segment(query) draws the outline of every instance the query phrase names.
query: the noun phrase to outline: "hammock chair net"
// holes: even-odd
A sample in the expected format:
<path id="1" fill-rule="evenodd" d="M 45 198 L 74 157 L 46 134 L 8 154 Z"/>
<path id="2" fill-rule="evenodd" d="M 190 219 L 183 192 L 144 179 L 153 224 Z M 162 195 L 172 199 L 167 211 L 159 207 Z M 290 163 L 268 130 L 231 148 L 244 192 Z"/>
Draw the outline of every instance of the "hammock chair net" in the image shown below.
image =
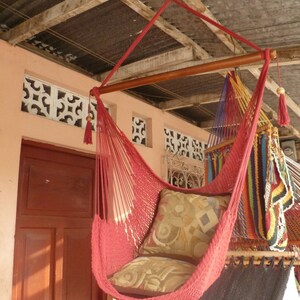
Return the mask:
<path id="1" fill-rule="evenodd" d="M 162 190 L 167 189 L 188 194 L 199 194 L 209 196 L 231 194 L 227 210 L 220 216 L 218 224 L 206 251 L 202 257 L 198 260 L 189 277 L 181 286 L 169 292 L 148 297 L 150 299 L 184 299 L 188 300 L 199 299 L 208 288 L 218 277 L 223 269 L 232 232 L 236 219 L 239 204 L 247 170 L 247 166 L 260 116 L 260 112 L 264 88 L 270 61 L 270 50 L 263 50 L 200 13 L 193 10 L 179 1 L 172 1 L 229 34 L 235 38 L 258 51 L 264 62 L 256 87 L 249 103 L 243 106 L 244 113 L 239 122 L 234 128 L 236 137 L 226 161 L 214 179 L 204 187 L 196 189 L 183 189 L 172 186 L 157 176 L 148 166 L 132 144 L 113 121 L 104 107 L 100 95 L 101 87 L 105 86 L 113 74 L 124 61 L 143 37 L 166 7 L 171 0 L 166 0 L 161 8 L 141 33 L 102 83 L 100 89 L 96 87 L 92 89 L 91 93 L 97 100 L 96 167 L 96 181 L 95 185 L 96 213 L 93 223 L 92 234 L 92 266 L 95 277 L 102 290 L 120 300 L 137 298 L 128 294 L 121 294 L 111 282 L 111 276 L 121 269 L 124 265 L 133 261 L 138 255 L 138 251 L 153 223 L 159 204 L 159 196 Z"/>
<path id="2" fill-rule="evenodd" d="M 243 186 L 248 161 L 252 146 L 260 111 L 264 87 L 270 59 L 268 49 L 264 53 L 265 63 L 250 103 L 240 125 L 236 140 L 222 169 L 216 178 L 203 188 L 188 190 L 176 188 L 163 181 L 153 173 L 131 143 L 114 123 L 101 102 L 98 88 L 93 88 L 93 93 L 96 97 L 98 104 L 96 172 L 96 194 L 98 214 L 94 218 L 92 234 L 92 251 L 93 271 L 99 285 L 104 291 L 118 299 L 136 299 L 132 297 L 120 294 L 112 285 L 108 277 L 134 258 L 152 222 L 155 212 L 160 191 L 165 188 L 189 193 L 211 195 L 231 193 L 231 198 L 226 212 L 222 215 L 215 233 L 205 254 L 196 267 L 192 275 L 180 288 L 169 294 L 153 297 L 153 299 L 198 299 L 203 293 L 218 277 L 223 268 L 232 231 L 236 218 L 238 206 Z"/>

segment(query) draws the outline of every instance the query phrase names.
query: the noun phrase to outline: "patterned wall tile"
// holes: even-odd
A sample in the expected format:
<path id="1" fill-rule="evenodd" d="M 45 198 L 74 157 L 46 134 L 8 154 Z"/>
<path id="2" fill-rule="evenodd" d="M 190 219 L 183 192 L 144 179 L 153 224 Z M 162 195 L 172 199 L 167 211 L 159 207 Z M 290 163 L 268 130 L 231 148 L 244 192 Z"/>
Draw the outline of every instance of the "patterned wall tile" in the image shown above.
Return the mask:
<path id="1" fill-rule="evenodd" d="M 207 147 L 207 145 L 205 142 L 194 139 L 191 137 L 183 134 L 174 130 L 167 128 L 164 129 L 165 139 L 165 149 L 170 151 L 171 153 L 185 157 L 198 160 L 204 160 L 204 152 Z"/>
<path id="2" fill-rule="evenodd" d="M 147 122 L 145 119 L 135 116 L 133 116 L 132 119 L 132 141 L 137 144 L 145 145 L 146 147 L 147 143 Z"/>
<path id="3" fill-rule="evenodd" d="M 86 117 L 88 113 L 88 98 L 52 84 L 28 75 L 25 75 L 23 85 L 23 93 L 21 110 L 28 113 L 45 117 L 49 119 L 65 123 L 74 126 L 85 128 L 86 124 Z M 95 128 L 95 122 L 97 111 L 97 104 L 95 99 L 91 99 L 91 112 L 93 119 L 92 121 L 93 129 Z"/>

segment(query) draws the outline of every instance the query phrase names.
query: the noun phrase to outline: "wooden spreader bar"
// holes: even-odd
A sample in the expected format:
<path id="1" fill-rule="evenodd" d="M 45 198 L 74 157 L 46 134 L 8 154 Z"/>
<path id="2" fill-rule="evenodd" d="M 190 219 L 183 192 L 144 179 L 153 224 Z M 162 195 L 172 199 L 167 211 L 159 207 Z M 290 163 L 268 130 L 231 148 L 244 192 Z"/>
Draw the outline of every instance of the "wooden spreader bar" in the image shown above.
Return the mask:
<path id="1" fill-rule="evenodd" d="M 247 65 L 264 60 L 264 52 L 256 52 L 254 53 L 238 56 L 216 61 L 185 68 L 178 70 L 170 71 L 141 78 L 134 79 L 110 85 L 99 87 L 99 95 L 104 94 L 112 92 L 117 91 L 125 90 L 141 86 L 154 84 L 155 83 L 170 80 L 176 79 L 192 75 L 205 73 L 209 72 L 237 67 L 244 65 Z M 271 59 L 276 58 L 276 50 L 271 50 L 270 55 Z"/>

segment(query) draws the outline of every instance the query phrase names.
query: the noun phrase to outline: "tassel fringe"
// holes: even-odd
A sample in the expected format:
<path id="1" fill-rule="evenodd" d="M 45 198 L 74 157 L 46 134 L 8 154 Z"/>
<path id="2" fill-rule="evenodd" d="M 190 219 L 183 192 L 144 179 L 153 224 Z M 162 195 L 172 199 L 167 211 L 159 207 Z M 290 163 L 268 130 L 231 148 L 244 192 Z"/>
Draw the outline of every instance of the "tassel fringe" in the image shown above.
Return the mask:
<path id="1" fill-rule="evenodd" d="M 277 89 L 277 93 L 279 94 L 279 98 L 278 115 L 278 124 L 281 126 L 285 126 L 290 124 L 290 117 L 289 117 L 287 108 L 285 96 L 285 92 L 284 88 L 281 87 Z"/>
<path id="2" fill-rule="evenodd" d="M 90 115 L 88 115 L 86 119 L 87 121 L 86 127 L 85 130 L 84 138 L 83 142 L 86 144 L 92 144 L 92 125 L 91 121 L 92 119 Z"/>

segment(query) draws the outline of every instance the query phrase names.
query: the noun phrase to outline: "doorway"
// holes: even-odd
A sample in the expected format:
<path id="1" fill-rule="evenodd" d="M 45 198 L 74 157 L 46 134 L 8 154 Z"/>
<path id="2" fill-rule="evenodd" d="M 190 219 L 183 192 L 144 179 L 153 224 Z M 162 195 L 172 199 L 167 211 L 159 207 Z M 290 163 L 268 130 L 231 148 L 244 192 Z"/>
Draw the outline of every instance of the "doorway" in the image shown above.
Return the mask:
<path id="1" fill-rule="evenodd" d="M 91 271 L 91 227 L 94 210 L 94 195 L 93 191 L 94 177 L 94 156 L 49 145 L 26 141 L 23 141 L 21 150 L 15 240 L 13 290 L 13 300 L 101 300 L 107 299 L 104 293 L 98 288 Z"/>

